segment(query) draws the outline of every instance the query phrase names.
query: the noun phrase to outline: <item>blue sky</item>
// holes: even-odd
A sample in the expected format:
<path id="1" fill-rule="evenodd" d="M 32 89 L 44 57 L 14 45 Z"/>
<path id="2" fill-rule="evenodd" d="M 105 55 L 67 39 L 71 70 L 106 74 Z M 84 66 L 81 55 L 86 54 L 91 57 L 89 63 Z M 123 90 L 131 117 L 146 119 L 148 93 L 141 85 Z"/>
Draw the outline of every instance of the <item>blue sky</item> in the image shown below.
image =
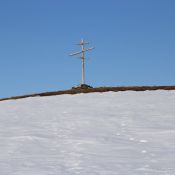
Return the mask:
<path id="1" fill-rule="evenodd" d="M 81 61 L 75 57 L 68 57 L 69 53 L 80 50 L 79 46 L 74 45 L 82 38 L 90 42 L 90 46 L 96 46 L 94 51 L 88 53 L 86 63 L 86 83 L 95 86 L 119 86 L 142 85 L 175 85 L 175 21 L 175 0 L 108 0 L 104 1 L 96 0 L 32 0 L 28 1 L 20 0 L 0 0 L 0 78 L 1 82 L 0 89 L 0 97 L 4 97 L 63 89 L 68 89 L 81 83 Z"/>

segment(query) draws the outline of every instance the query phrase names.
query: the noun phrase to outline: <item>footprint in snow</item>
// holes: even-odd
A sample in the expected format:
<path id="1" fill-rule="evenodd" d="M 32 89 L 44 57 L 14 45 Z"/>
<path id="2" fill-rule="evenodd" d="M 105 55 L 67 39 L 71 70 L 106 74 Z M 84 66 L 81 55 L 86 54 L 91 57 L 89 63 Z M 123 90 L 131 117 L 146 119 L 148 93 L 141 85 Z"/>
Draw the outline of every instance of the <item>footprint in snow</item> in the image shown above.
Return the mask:
<path id="1" fill-rule="evenodd" d="M 126 124 L 124 123 L 122 123 L 121 126 L 126 126 Z"/>
<path id="2" fill-rule="evenodd" d="M 131 138 L 133 137 L 129 138 L 130 141 L 134 141 L 135 139 L 136 138 Z"/>
<path id="3" fill-rule="evenodd" d="M 147 143 L 149 141 L 145 140 L 139 140 L 140 143 Z"/>
<path id="4" fill-rule="evenodd" d="M 148 152 L 146 150 L 142 150 L 142 151 L 140 152 L 144 154 Z"/>
<path id="5" fill-rule="evenodd" d="M 122 134 L 118 133 L 115 135 L 119 136 Z"/>

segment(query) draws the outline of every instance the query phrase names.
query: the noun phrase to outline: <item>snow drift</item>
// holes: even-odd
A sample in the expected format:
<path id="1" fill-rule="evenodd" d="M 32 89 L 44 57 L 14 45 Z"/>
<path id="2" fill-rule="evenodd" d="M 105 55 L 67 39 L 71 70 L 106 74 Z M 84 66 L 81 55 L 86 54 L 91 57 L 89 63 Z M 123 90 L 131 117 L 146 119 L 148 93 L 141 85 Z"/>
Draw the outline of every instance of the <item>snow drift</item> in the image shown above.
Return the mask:
<path id="1" fill-rule="evenodd" d="M 121 92 L 113 92 L 55 96 L 47 97 L 37 97 L 29 98 L 13 101 L 6 101 L 0 102 L 0 174 L 5 175 L 71 175 L 75 174 L 90 175 L 175 175 L 175 91 L 166 91 L 160 90 L 158 91 L 132 92 L 133 91 Z"/>

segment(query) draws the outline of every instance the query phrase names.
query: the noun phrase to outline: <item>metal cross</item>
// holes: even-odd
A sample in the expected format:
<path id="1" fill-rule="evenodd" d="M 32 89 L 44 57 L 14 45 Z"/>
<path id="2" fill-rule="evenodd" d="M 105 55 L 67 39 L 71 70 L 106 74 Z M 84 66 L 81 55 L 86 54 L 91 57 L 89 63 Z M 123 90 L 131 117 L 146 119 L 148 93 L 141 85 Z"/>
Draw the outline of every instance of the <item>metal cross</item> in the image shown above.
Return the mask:
<path id="1" fill-rule="evenodd" d="M 81 85 L 85 84 L 85 52 L 88 51 L 92 50 L 96 47 L 90 47 L 92 48 L 85 49 L 85 45 L 90 43 L 86 42 L 85 42 L 82 38 L 80 42 L 81 43 L 77 44 L 81 46 L 81 51 L 70 54 L 69 56 L 73 56 L 81 54 L 81 57 L 80 57 L 82 61 L 82 78 Z"/>

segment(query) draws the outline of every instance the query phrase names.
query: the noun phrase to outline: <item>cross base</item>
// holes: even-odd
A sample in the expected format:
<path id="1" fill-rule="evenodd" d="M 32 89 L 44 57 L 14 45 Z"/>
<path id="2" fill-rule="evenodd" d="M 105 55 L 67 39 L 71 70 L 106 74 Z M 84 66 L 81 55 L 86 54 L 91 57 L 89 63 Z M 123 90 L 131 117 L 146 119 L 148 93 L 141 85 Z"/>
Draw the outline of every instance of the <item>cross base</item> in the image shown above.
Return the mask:
<path id="1" fill-rule="evenodd" d="M 71 88 L 73 89 L 89 89 L 94 88 L 92 86 L 85 84 L 81 84 L 81 85 L 74 87 Z"/>

